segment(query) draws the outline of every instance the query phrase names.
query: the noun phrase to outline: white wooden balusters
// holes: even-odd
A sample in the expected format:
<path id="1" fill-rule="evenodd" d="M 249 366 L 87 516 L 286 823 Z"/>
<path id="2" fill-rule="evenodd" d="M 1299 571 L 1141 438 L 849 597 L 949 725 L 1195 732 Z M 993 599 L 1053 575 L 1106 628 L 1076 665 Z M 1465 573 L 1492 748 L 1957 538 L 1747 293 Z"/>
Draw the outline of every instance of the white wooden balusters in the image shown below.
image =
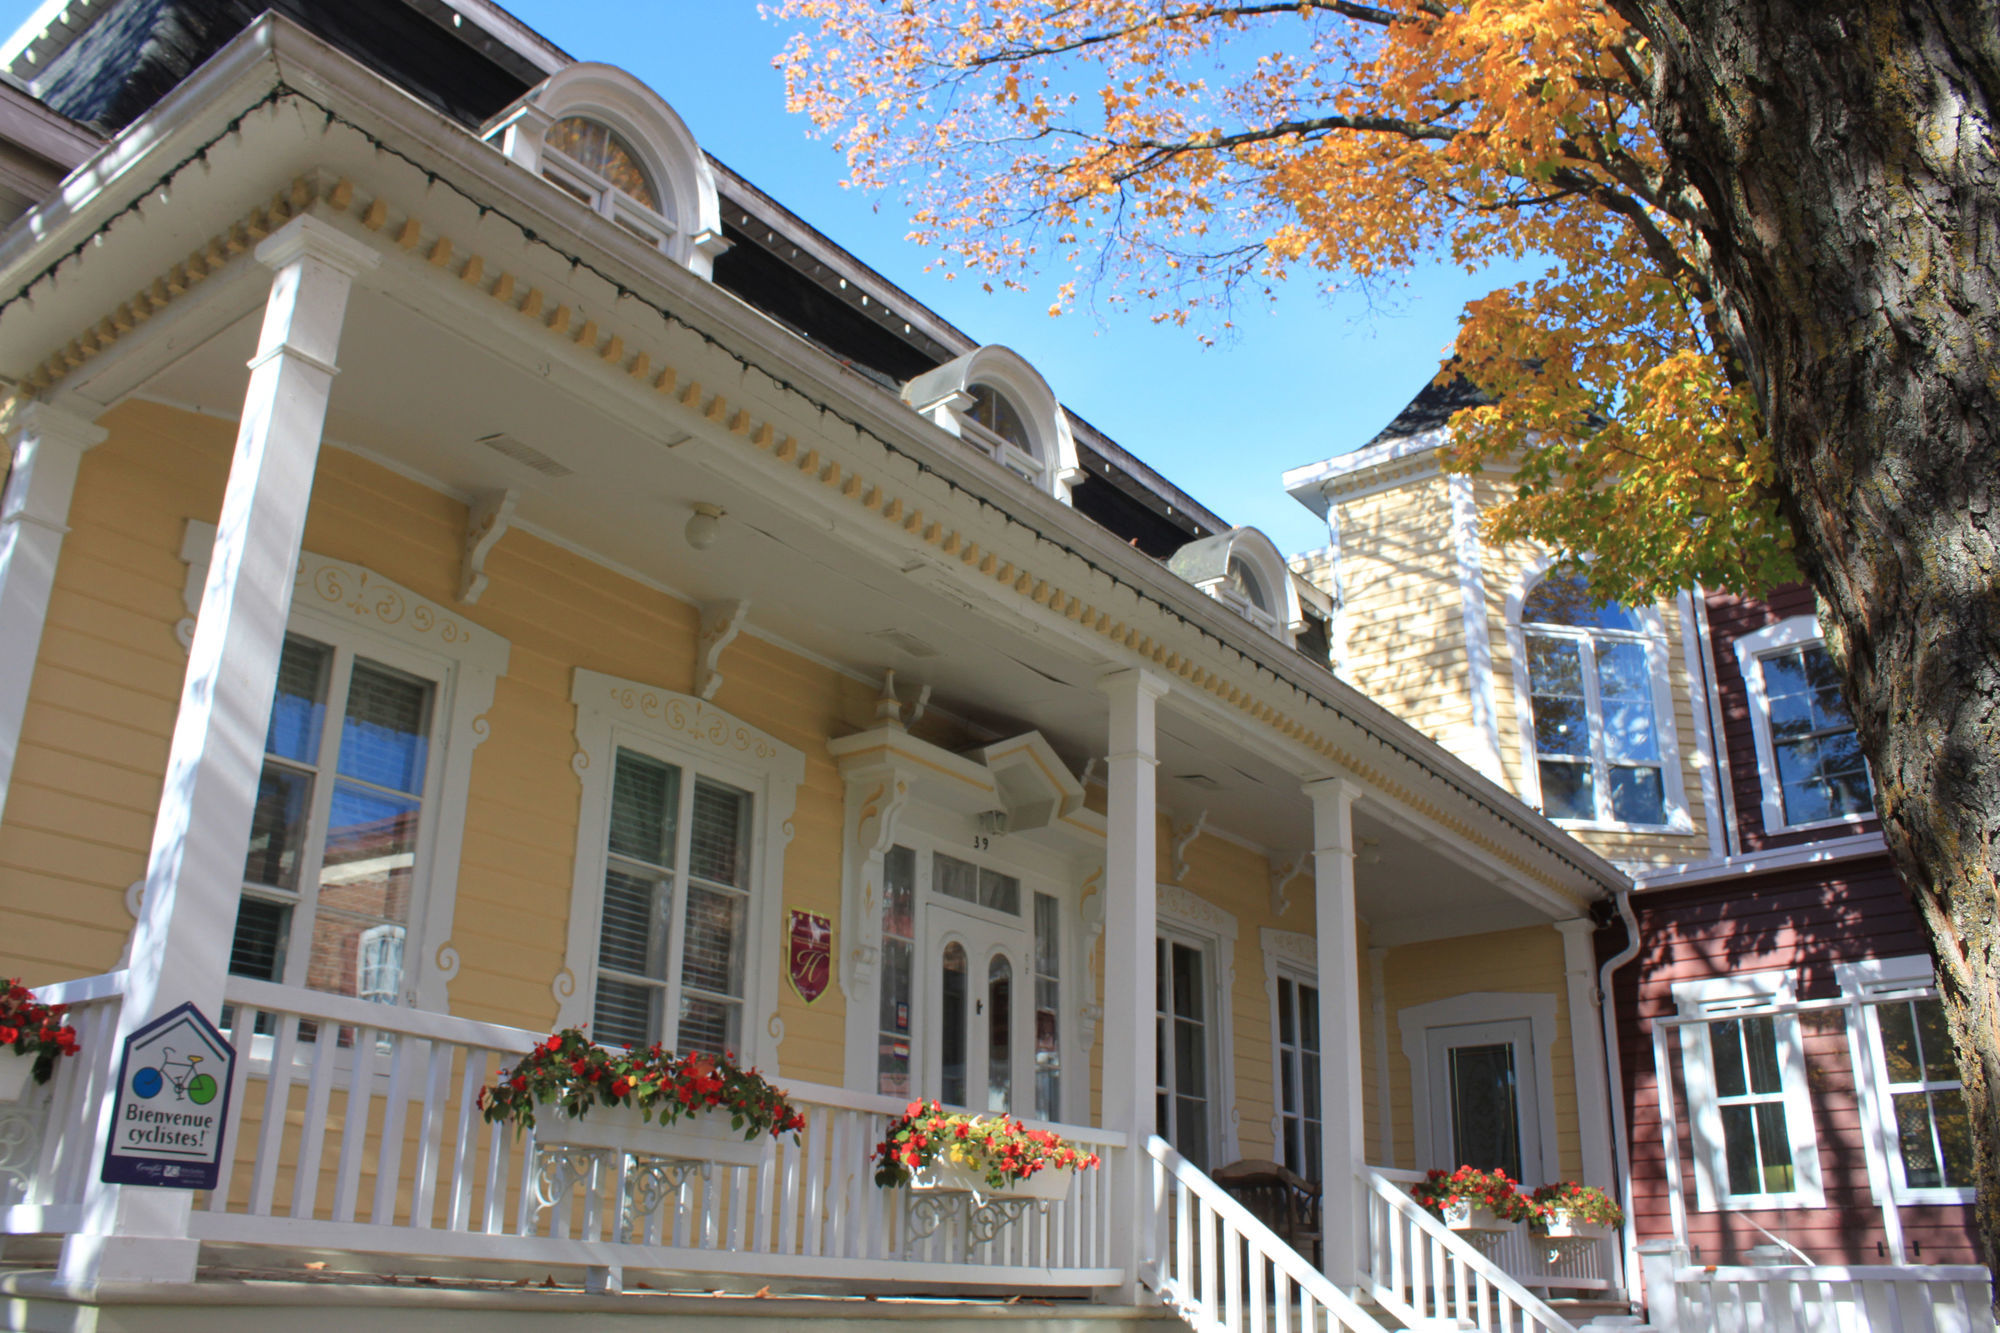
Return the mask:
<path id="1" fill-rule="evenodd" d="M 1072 1289 L 1116 1287 L 1122 1272 L 1113 1266 L 1114 1188 L 1128 1165 L 1121 1133 L 1048 1125 L 1106 1161 L 1102 1169 L 1078 1174 L 1066 1200 L 1026 1214 L 983 1242 L 955 1220 L 924 1236 L 912 1234 L 904 1190 L 877 1188 L 872 1153 L 903 1101 L 783 1080 L 808 1121 L 801 1136 L 769 1142 L 759 1166 L 710 1168 L 675 1181 L 620 1153 L 570 1160 L 577 1170 L 556 1171 L 529 1136 L 484 1122 L 477 1093 L 539 1039 L 528 1031 L 232 977 L 226 982 L 227 1032 L 239 1053 L 231 1099 L 230 1154 L 216 1189 L 197 1197 L 190 1230 L 198 1239 L 239 1244 L 579 1267 L 605 1274 L 631 1268 L 830 1283 L 939 1283 Z M 48 1137 L 26 1202 L 0 1211 L 0 1225 L 10 1234 L 70 1232 L 100 1154 L 93 1114 L 110 1076 L 119 978 L 45 989 L 44 997 L 71 999 L 86 1054 L 60 1066 L 50 1123 L 77 1127 Z"/>
<path id="2" fill-rule="evenodd" d="M 1923 1333 L 1993 1333 L 1990 1280 L 1986 1269 L 1974 1266 L 1840 1267 L 1798 1265 L 1769 1267 L 1682 1267 L 1675 1275 L 1675 1333 Z"/>
<path id="3" fill-rule="evenodd" d="M 1416 1203 L 1400 1184 L 1371 1169 L 1366 1176 L 1368 1270 L 1365 1287 L 1374 1300 L 1408 1326 L 1440 1319 L 1487 1333 L 1575 1333 L 1574 1327 L 1501 1267 Z"/>
<path id="4" fill-rule="evenodd" d="M 1150 1242 L 1153 1256 L 1145 1280 L 1199 1333 L 1383 1333 L 1383 1325 L 1164 1140 L 1151 1135 L 1145 1149 L 1152 1173 Z"/>

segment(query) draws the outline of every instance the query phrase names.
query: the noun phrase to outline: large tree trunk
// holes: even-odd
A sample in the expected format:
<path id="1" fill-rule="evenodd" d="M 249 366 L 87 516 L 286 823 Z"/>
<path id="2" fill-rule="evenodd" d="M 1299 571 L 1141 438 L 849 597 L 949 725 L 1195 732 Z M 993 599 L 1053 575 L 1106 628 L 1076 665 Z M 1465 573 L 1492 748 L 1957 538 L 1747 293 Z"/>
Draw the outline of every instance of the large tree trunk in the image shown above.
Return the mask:
<path id="1" fill-rule="evenodd" d="M 1987 0 L 1611 0 L 1652 42 L 1653 112 L 1668 152 L 1708 212 L 1703 239 L 1777 452 L 1778 488 L 1870 759 L 1889 845 L 1930 933 L 1975 1133 L 1979 1227 L 1989 1267 L 2000 1257 L 2000 937 L 1996 925 L 1996 870 L 2000 870 L 2000 440 L 2000 184 L 1993 115 L 2000 98 L 2000 4 Z"/>

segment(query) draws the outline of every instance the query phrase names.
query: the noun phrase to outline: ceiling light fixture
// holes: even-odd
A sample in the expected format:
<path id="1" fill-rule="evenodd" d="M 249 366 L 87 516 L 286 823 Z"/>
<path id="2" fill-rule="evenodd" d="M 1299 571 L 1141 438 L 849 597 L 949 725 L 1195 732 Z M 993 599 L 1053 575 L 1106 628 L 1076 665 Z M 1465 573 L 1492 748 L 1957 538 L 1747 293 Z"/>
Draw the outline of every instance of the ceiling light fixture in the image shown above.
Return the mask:
<path id="1" fill-rule="evenodd" d="M 714 544 L 720 532 L 720 519 L 727 513 L 723 507 L 708 502 L 694 502 L 693 507 L 694 513 L 685 526 L 684 535 L 688 544 L 697 551 L 706 550 Z"/>

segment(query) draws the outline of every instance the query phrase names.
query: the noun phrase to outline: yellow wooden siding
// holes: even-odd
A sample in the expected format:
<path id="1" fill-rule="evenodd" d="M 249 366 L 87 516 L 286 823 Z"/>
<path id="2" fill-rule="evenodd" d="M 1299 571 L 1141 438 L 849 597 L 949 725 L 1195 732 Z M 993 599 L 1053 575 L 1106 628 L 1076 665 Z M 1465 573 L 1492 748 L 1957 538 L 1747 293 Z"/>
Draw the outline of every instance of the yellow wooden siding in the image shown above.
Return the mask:
<path id="1" fill-rule="evenodd" d="M 1459 737 L 1470 722 L 1471 712 L 1462 612 L 1446 482 L 1435 476 L 1339 505 L 1341 620 L 1345 646 L 1344 673 L 1358 687 L 1425 734 L 1444 743 Z M 1330 589 L 1331 581 L 1322 564 L 1312 565 L 1321 586 Z"/>
<path id="2" fill-rule="evenodd" d="M 1575 1076 L 1561 937 L 1551 926 L 1539 926 L 1504 932 L 1454 938 L 1392 948 L 1385 957 L 1385 989 L 1389 1028 L 1389 1069 L 1395 1131 L 1395 1167 L 1422 1167 L 1415 1139 L 1416 1120 L 1409 1062 L 1404 1052 L 1399 1012 L 1410 1007 L 1475 992 L 1548 994 L 1556 998 L 1557 1035 L 1549 1056 L 1555 1102 L 1555 1122 L 1561 1178 L 1577 1179 L 1581 1168 Z M 1369 1140 L 1371 1162 L 1376 1140 Z"/>

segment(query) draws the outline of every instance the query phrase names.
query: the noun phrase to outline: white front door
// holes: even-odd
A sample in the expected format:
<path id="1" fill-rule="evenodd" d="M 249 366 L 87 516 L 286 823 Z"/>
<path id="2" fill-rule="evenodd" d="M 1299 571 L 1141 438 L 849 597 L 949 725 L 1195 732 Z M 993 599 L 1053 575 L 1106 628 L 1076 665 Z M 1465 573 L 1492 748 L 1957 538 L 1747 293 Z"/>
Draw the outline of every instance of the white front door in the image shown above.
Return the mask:
<path id="1" fill-rule="evenodd" d="M 933 1015 L 925 1084 L 948 1106 L 1015 1114 L 1032 1111 L 1034 1091 L 1029 1060 L 1033 1044 L 1032 983 L 1021 928 L 1006 926 L 934 903 L 928 910 L 925 989 L 928 1013 Z"/>
<path id="2" fill-rule="evenodd" d="M 1447 1170 L 1463 1165 L 1503 1170 L 1512 1178 L 1533 1184 L 1543 1182 L 1539 1121 L 1531 1023 L 1525 1018 L 1487 1023 L 1434 1027 L 1427 1029 L 1432 1163 Z"/>

